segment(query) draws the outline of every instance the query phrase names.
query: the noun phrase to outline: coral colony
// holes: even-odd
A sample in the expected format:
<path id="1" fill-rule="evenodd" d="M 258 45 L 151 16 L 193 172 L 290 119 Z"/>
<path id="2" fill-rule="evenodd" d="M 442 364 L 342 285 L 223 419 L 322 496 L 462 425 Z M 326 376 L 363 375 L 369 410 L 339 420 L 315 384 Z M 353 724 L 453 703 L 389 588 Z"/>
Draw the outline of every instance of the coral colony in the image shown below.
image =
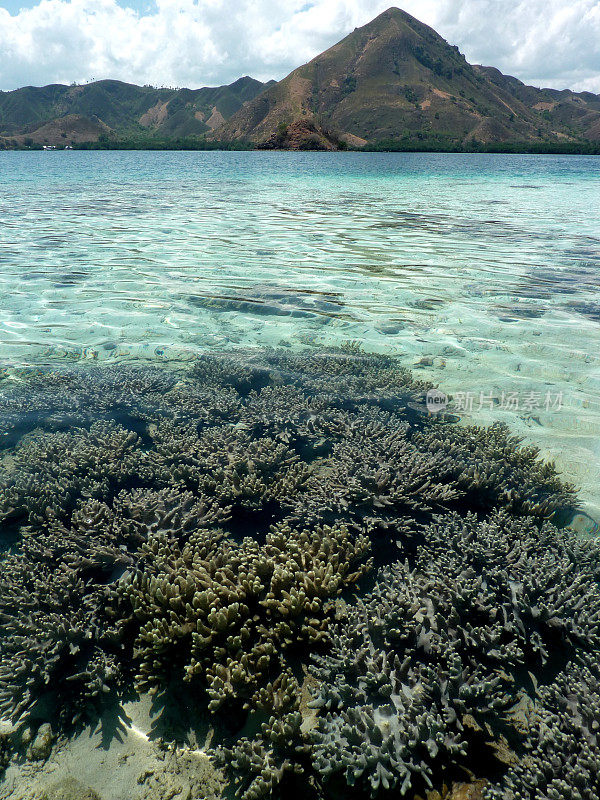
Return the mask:
<path id="1" fill-rule="evenodd" d="M 4 545 L 0 598 L 0 699 L 3 715 L 36 728 L 58 718 L 66 735 L 138 690 L 167 700 L 183 693 L 198 715 L 212 715 L 215 732 L 211 752 L 244 800 L 301 796 L 308 798 L 424 797 L 458 781 L 478 781 L 486 800 L 590 800 L 600 795 L 600 563 L 598 545 L 558 526 L 576 506 L 575 491 L 502 427 L 466 427 L 425 410 L 426 389 L 391 358 L 366 355 L 350 347 L 336 351 L 293 355 L 275 350 L 201 357 L 187 373 L 147 367 L 112 367 L 24 373 L 0 383 L 0 408 L 5 433 L 0 468 L 0 512 Z"/>

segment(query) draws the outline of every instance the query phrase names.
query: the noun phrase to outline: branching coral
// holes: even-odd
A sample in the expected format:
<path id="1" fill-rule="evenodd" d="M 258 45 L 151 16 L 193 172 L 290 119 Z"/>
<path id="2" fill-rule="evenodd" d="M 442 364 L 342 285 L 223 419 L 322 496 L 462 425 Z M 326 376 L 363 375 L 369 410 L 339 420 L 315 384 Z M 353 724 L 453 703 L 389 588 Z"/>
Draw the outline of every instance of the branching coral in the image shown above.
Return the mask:
<path id="1" fill-rule="evenodd" d="M 552 464 L 541 461 L 537 447 L 521 446 L 518 437 L 510 435 L 505 425 L 495 424 L 487 428 L 472 426 L 432 426 L 415 434 L 414 443 L 421 450 L 444 458 L 445 470 L 439 478 L 455 485 L 464 495 L 464 501 L 475 510 L 487 511 L 491 507 L 504 507 L 512 513 L 547 518 L 559 509 L 568 507 L 575 502 L 575 492 L 573 487 L 560 481 Z"/>
<path id="2" fill-rule="evenodd" d="M 138 435 L 113 422 L 93 422 L 89 429 L 77 428 L 69 432 L 47 434 L 37 431 L 24 436 L 11 454 L 10 469 L 4 472 L 0 497 L 0 512 L 4 520 L 28 516 L 28 523 L 43 526 L 48 518 L 66 518 L 78 499 L 88 497 L 103 499 L 109 496 L 113 488 L 130 482 L 144 474 L 146 455 L 139 447 Z"/>
<path id="3" fill-rule="evenodd" d="M 588 767 L 556 757 L 545 760 L 545 749 L 564 750 L 563 736 L 571 737 L 571 749 L 581 737 L 587 744 L 587 763 L 595 763 L 599 754 L 594 733 L 600 722 L 594 715 L 600 701 L 597 671 L 579 670 L 578 695 L 575 699 L 567 684 L 574 664 L 595 662 L 600 652 L 600 561 L 596 543 L 585 543 L 546 524 L 540 531 L 531 519 L 513 519 L 503 511 L 480 523 L 474 516 L 462 519 L 456 515 L 441 518 L 404 546 L 405 560 L 384 569 L 373 591 L 349 610 L 347 621 L 340 627 L 330 655 L 316 658 L 315 677 L 322 682 L 313 703 L 323 714 L 314 738 L 314 766 L 326 781 L 342 775 L 348 786 L 369 787 L 372 795 L 395 786 L 401 793 L 441 784 L 447 777 L 476 768 L 496 772 L 489 743 L 508 742 L 523 759 L 488 796 L 500 798 L 512 786 L 514 798 L 576 796 L 569 794 L 527 794 L 525 788 L 542 769 L 547 785 L 576 785 Z M 547 723 L 544 736 L 522 737 L 513 710 L 528 692 L 534 695 L 539 686 L 540 717 L 561 719 L 555 728 Z M 579 710 L 583 696 L 592 705 L 588 713 Z"/>
<path id="4" fill-rule="evenodd" d="M 37 716 L 41 705 L 44 714 L 44 702 L 48 695 L 65 694 L 65 703 L 59 705 L 64 722 L 69 720 L 70 697 L 89 703 L 111 689 L 110 685 L 119 673 L 114 660 L 115 649 L 111 641 L 110 627 L 102 612 L 104 593 L 100 587 L 89 587 L 79 575 L 64 562 L 53 565 L 41 548 L 37 551 L 42 560 L 37 565 L 32 560 L 34 550 L 28 550 L 26 558 L 20 556 L 7 558 L 3 565 L 3 589 L 0 607 L 0 622 L 3 633 L 0 679 L 3 712 L 15 717 Z"/>
<path id="5" fill-rule="evenodd" d="M 526 725 L 525 755 L 510 767 L 501 784 L 488 787 L 484 793 L 485 800 L 594 800 L 600 796 L 600 676 L 598 668 L 598 653 L 582 658 L 583 664 L 570 663 L 552 684 L 540 688 L 538 702 Z"/>
<path id="6" fill-rule="evenodd" d="M 141 544 L 156 535 L 185 538 L 197 525 L 221 518 L 222 514 L 196 501 L 188 494 L 172 492 L 122 492 L 114 500 L 112 507 L 94 500 L 85 501 L 72 513 L 69 527 L 51 515 L 44 527 L 27 530 L 20 550 L 5 555 L 2 565 L 2 591 L 0 595 L 0 625 L 3 631 L 0 668 L 2 710 L 15 717 L 37 714 L 39 705 L 58 697 L 58 706 L 54 712 L 68 723 L 83 712 L 92 713 L 105 693 L 115 693 L 130 669 L 126 652 L 127 628 L 122 618 L 117 624 L 116 584 L 125 570 L 136 562 Z"/>
<path id="7" fill-rule="evenodd" d="M 367 555 L 370 544 L 366 536 L 353 537 L 341 526 L 300 531 L 282 522 L 269 533 L 263 546 L 248 537 L 239 544 L 207 530 L 196 529 L 182 545 L 163 532 L 150 536 L 141 548 L 142 555 L 137 571 L 125 574 L 118 585 L 121 599 L 128 602 L 140 627 L 135 643 L 135 660 L 139 662 L 138 687 L 156 692 L 179 667 L 181 679 L 206 681 L 212 711 L 228 699 L 248 707 L 293 706 L 297 701 L 297 685 L 287 670 L 286 651 L 303 644 L 311 650 L 326 640 L 334 609 L 330 601 L 356 582 L 370 565 Z"/>
<path id="8" fill-rule="evenodd" d="M 216 754 L 217 763 L 230 769 L 234 773 L 237 792 L 242 800 L 257 800 L 277 796 L 284 796 L 295 779 L 298 784 L 302 778 L 302 794 L 307 800 L 315 796 L 314 785 L 307 781 L 303 762 L 309 763 L 308 756 L 310 749 L 309 744 L 305 741 L 301 731 L 302 719 L 298 711 L 287 713 L 283 718 L 271 717 L 261 727 L 261 735 L 251 739 L 242 737 L 232 748 L 221 748 Z"/>
<path id="9" fill-rule="evenodd" d="M 242 729 L 246 717 L 268 719 L 257 737 L 227 742 L 225 753 L 246 800 L 277 795 L 293 783 L 318 794 L 339 783 L 370 792 L 430 785 L 489 748 L 485 742 L 505 735 L 519 752 L 546 753 L 553 764 L 564 744 L 516 731 L 510 709 L 524 692 L 533 693 L 530 671 L 539 683 L 538 712 L 570 737 L 586 729 L 586 777 L 594 764 L 596 727 L 581 698 L 596 693 L 583 652 L 598 650 L 597 553 L 542 522 L 574 507 L 575 495 L 533 449 L 524 447 L 503 428 L 460 427 L 427 414 L 421 385 L 394 358 L 364 355 L 354 346 L 330 353 L 255 351 L 201 357 L 189 371 L 127 366 L 21 372 L 0 383 L 0 411 L 7 427 L 0 443 L 0 532 L 4 547 L 0 591 L 0 710 L 17 719 L 59 717 L 66 723 L 98 710 L 133 687 L 161 694 L 184 687 L 193 701 L 213 712 L 228 710 L 232 728 Z M 318 657 L 320 723 L 313 742 L 302 724 L 298 681 L 312 654 Z M 374 559 L 381 564 L 397 557 L 396 541 L 405 560 L 383 571 L 374 590 L 349 610 L 331 645 L 336 621 Z M 511 766 L 503 785 L 518 799 L 542 755 Z M 576 766 L 545 777 L 548 795 L 575 780 Z M 565 676 L 573 674 L 579 700 L 565 699 Z"/>

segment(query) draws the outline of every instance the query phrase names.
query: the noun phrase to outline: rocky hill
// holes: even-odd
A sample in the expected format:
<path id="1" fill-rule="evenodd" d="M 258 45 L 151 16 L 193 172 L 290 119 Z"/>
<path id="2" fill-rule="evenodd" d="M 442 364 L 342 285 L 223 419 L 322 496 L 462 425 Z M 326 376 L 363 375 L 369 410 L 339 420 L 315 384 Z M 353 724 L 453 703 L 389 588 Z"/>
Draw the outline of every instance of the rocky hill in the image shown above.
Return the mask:
<path id="1" fill-rule="evenodd" d="M 229 85 L 214 88 L 188 89 L 159 89 L 147 86 L 142 87 L 113 80 L 103 80 L 84 85 L 68 86 L 58 84 L 41 87 L 27 87 L 9 92 L 0 92 L 0 137 L 18 144 L 29 142 L 36 144 L 60 144 L 96 141 L 102 136 L 116 138 L 132 137 L 136 138 L 153 137 L 172 139 L 202 135 L 220 126 L 247 102 L 253 99 L 273 82 L 266 84 L 248 77 L 244 77 Z"/>
<path id="2" fill-rule="evenodd" d="M 464 145 L 472 143 L 600 140 L 600 95 L 529 87 L 493 68 L 470 65 L 459 51 L 429 27 L 397 8 L 391 8 L 276 84 L 244 106 L 212 135 L 223 141 L 249 141 L 263 147 L 332 149 L 344 142 L 356 147 L 388 140 L 439 141 Z"/>
<path id="3" fill-rule="evenodd" d="M 209 146 L 250 144 L 261 148 L 322 149 L 399 146 L 441 149 L 468 149 L 505 143 L 527 148 L 545 145 L 576 148 L 600 142 L 600 95 L 530 87 L 492 67 L 469 64 L 463 55 L 429 27 L 397 8 L 391 8 L 279 82 L 262 83 L 247 76 L 227 86 L 194 90 L 141 87 L 109 79 L 80 86 L 52 85 L 40 88 L 30 87 L 0 94 L 0 146 L 80 144 L 86 142 L 173 142 L 188 138 L 208 140 Z"/>

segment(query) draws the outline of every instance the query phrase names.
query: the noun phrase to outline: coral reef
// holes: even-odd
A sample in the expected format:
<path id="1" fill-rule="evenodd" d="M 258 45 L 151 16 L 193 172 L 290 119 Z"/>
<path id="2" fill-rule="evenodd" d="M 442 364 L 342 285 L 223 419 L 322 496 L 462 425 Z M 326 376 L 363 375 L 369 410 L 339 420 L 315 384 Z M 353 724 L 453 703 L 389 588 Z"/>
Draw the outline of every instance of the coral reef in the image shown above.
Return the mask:
<path id="1" fill-rule="evenodd" d="M 172 679 L 192 681 L 197 677 L 206 682 L 210 710 L 217 710 L 227 699 L 249 707 L 279 710 L 296 706 L 299 688 L 286 662 L 286 652 L 292 648 L 316 649 L 328 636 L 329 623 L 334 614 L 332 600 L 344 589 L 353 586 L 370 566 L 367 554 L 371 544 L 366 536 L 351 537 L 347 529 L 342 526 L 297 530 L 282 522 L 272 528 L 263 545 L 248 537 L 239 544 L 223 537 L 222 533 L 198 529 L 191 533 L 182 547 L 162 531 L 145 540 L 137 570 L 121 577 L 118 592 L 121 607 L 130 606 L 140 630 L 134 642 L 135 661 L 140 665 L 137 680 L 139 689 L 155 691 Z"/>
<path id="2" fill-rule="evenodd" d="M 0 380 L 0 413 L 5 424 L 0 442 L 0 712 L 36 731 L 47 721 L 65 730 L 136 690 L 161 695 L 184 688 L 191 705 L 214 714 L 219 752 L 245 800 L 280 795 L 293 786 L 316 797 L 334 788 L 370 793 L 441 785 L 446 776 L 464 781 L 464 758 L 490 753 L 489 741 L 506 740 L 521 759 L 502 770 L 491 756 L 486 792 L 518 791 L 535 780 L 553 797 L 593 770 L 597 725 L 584 704 L 597 696 L 593 667 L 582 654 L 598 650 L 597 551 L 551 525 L 577 508 L 574 489 L 501 426 L 467 427 L 427 413 L 423 398 L 427 388 L 390 357 L 365 355 L 353 344 L 333 352 L 250 351 L 201 357 L 187 370 L 122 366 L 5 372 Z M 534 698 L 538 714 L 564 733 L 564 741 L 513 725 L 512 708 L 526 694 Z M 552 765 L 584 728 L 589 751 L 584 762 L 536 775 L 544 751 Z M 319 725 L 311 735 L 300 702 L 300 684 L 313 656 Z M 353 605 L 352 592 L 364 592 L 370 567 L 397 561 L 399 545 L 403 559 L 381 571 L 376 587 Z M 567 693 L 567 675 L 581 695 Z M 243 727 L 256 721 L 254 737 Z M 521 757 L 529 747 L 532 767 Z"/>
<path id="3" fill-rule="evenodd" d="M 582 665 L 572 661 L 553 683 L 540 689 L 540 698 L 527 724 L 524 746 L 525 756 L 510 767 L 501 785 L 488 787 L 484 793 L 484 800 L 530 800 L 594 800 L 600 796 L 600 673 L 598 667 L 598 652 L 583 660 Z"/>
<path id="4" fill-rule="evenodd" d="M 404 559 L 382 570 L 375 588 L 350 609 L 334 637 L 331 654 L 315 657 L 314 675 L 320 682 L 313 705 L 321 710 L 319 724 L 313 735 L 314 766 L 325 781 L 340 780 L 374 795 L 394 787 L 402 794 L 430 789 L 474 769 L 490 780 L 486 798 L 597 798 L 598 782 L 600 688 L 596 663 L 600 652 L 600 554 L 596 542 L 586 542 L 547 523 L 540 529 L 531 518 L 514 519 L 503 510 L 480 522 L 474 517 L 444 516 L 402 546 Z M 529 720 L 526 735 L 516 707 L 529 697 L 539 724 Z M 515 753 L 506 775 L 494 753 L 506 747 Z"/>
<path id="5" fill-rule="evenodd" d="M 237 794 L 244 800 L 261 800 L 261 798 L 277 796 L 290 796 L 292 786 L 296 783 L 299 790 L 306 799 L 319 796 L 315 782 L 309 780 L 302 762 L 309 764 L 310 747 L 302 732 L 302 718 L 300 712 L 295 711 L 278 718 L 273 716 L 261 726 L 261 733 L 251 739 L 245 737 L 239 740 L 230 748 L 220 748 L 215 754 L 217 763 L 228 768 L 233 773 Z"/>
<path id="6" fill-rule="evenodd" d="M 488 511 L 492 508 L 505 508 L 515 515 L 530 515 L 542 518 L 549 518 L 559 509 L 568 507 L 573 501 L 573 489 L 560 481 L 552 465 L 539 459 L 539 450 L 532 446 L 522 447 L 518 437 L 510 435 L 506 427 L 495 423 L 487 428 L 477 427 L 433 426 L 415 435 L 415 446 L 442 459 L 446 470 L 442 478 L 463 495 L 463 503 L 477 511 Z"/>

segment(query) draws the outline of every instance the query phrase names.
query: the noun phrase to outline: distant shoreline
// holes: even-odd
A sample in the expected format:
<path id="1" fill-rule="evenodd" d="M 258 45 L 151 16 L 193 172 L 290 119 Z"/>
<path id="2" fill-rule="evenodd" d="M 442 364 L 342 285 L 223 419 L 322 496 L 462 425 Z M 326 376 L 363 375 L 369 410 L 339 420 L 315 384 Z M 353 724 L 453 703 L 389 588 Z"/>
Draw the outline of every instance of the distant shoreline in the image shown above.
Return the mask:
<path id="1" fill-rule="evenodd" d="M 363 153 L 376 152 L 471 154 L 508 154 L 555 155 L 600 155 L 600 142 L 542 143 L 538 144 L 524 143 L 496 143 L 492 144 L 474 143 L 468 146 L 432 143 L 417 143 L 413 141 L 386 141 L 358 148 L 349 147 L 334 149 L 309 148 L 301 149 L 260 147 L 250 143 L 234 142 L 174 141 L 138 142 L 126 141 L 73 143 L 67 147 L 56 145 L 55 152 L 67 150 L 80 151 L 184 151 L 289 152 L 304 153 L 309 152 L 332 153 L 355 152 Z M 1 147 L 0 152 L 16 151 L 21 152 L 43 152 L 45 146 L 41 145 Z"/>

